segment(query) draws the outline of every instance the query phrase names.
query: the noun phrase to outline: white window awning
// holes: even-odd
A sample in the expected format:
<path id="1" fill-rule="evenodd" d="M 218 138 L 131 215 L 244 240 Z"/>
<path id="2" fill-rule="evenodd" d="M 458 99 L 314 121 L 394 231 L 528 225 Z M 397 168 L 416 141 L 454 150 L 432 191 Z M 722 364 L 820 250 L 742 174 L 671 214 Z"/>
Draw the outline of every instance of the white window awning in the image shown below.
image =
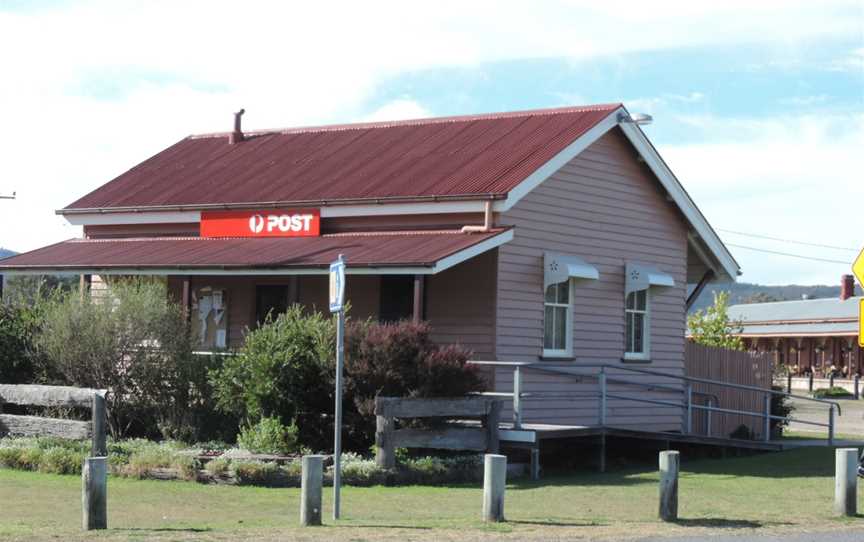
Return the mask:
<path id="1" fill-rule="evenodd" d="M 675 286 L 674 279 L 669 275 L 659 270 L 655 267 L 647 265 L 627 262 L 625 269 L 625 297 L 633 292 L 645 290 L 652 286 L 667 287 L 671 287 Z"/>
<path id="2" fill-rule="evenodd" d="M 599 274 L 597 269 L 580 258 L 573 256 L 551 253 L 544 253 L 544 292 L 550 285 L 563 282 L 571 278 L 595 280 L 599 280 Z"/>

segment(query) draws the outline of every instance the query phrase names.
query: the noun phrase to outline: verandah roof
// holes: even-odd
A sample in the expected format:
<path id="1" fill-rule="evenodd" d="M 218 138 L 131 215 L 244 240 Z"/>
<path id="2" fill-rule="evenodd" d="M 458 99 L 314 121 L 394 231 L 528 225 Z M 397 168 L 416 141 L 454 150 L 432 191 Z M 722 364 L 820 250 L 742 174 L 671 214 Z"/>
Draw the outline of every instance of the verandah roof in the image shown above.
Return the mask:
<path id="1" fill-rule="evenodd" d="M 170 237 L 109 239 L 73 239 L 1 260 L 0 273 L 42 273 L 71 272 L 86 274 L 314 274 L 327 273 L 329 264 L 341 253 L 347 261 L 347 272 L 358 274 L 434 274 L 502 244 L 512 239 L 512 230 L 499 228 L 486 233 L 465 233 L 451 230 L 330 234 L 317 237 L 279 238 L 226 238 Z"/>

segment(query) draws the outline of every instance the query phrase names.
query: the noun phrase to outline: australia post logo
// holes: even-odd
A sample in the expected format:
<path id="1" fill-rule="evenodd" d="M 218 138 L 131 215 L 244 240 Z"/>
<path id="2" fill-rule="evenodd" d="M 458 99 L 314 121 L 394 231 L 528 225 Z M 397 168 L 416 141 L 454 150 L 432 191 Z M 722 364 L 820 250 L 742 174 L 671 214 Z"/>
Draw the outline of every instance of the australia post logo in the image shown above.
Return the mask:
<path id="1" fill-rule="evenodd" d="M 212 211 L 202 212 L 200 227 L 200 236 L 205 237 L 289 237 L 316 236 L 320 235 L 320 212 L 316 209 L 304 209 L 300 210 L 242 211 Z"/>

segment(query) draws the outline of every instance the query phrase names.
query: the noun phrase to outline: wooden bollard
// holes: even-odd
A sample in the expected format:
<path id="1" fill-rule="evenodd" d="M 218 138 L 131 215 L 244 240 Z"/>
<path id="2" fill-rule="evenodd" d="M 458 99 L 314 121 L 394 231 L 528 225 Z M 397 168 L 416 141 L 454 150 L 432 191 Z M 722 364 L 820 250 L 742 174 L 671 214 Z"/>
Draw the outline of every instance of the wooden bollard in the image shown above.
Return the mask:
<path id="1" fill-rule="evenodd" d="M 323 455 L 307 455 L 302 457 L 301 492 L 300 515 L 300 522 L 302 526 L 316 526 L 321 525 L 322 507 Z"/>
<path id="2" fill-rule="evenodd" d="M 484 462 L 483 519 L 488 522 L 499 522 L 504 521 L 504 498 L 506 482 L 507 460 L 506 456 L 494 454 L 486 454 Z"/>
<path id="3" fill-rule="evenodd" d="M 857 448 L 843 448 L 835 450 L 835 491 L 834 510 L 837 515 L 844 516 L 855 516 L 857 513 L 857 480 L 858 452 Z"/>
<path id="4" fill-rule="evenodd" d="M 860 398 L 860 375 L 856 374 L 855 374 L 853 379 L 854 391 L 854 399 L 859 400 Z"/>
<path id="5" fill-rule="evenodd" d="M 659 468 L 660 472 L 659 491 L 659 518 L 665 521 L 676 521 L 678 518 L 678 477 L 680 461 L 680 455 L 678 451 L 662 451 L 659 455 Z"/>
<path id="6" fill-rule="evenodd" d="M 82 494 L 83 526 L 84 530 L 107 529 L 107 457 L 89 457 L 84 460 L 82 472 Z"/>

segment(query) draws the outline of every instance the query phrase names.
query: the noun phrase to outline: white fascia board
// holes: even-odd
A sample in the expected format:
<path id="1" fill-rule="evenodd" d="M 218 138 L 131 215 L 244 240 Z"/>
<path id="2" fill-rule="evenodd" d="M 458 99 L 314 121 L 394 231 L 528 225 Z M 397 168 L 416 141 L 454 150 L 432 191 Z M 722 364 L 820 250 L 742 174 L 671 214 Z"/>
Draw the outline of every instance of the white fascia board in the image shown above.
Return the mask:
<path id="1" fill-rule="evenodd" d="M 601 121 L 566 147 L 525 179 L 509 192 L 506 199 L 495 203 L 493 207 L 496 212 L 504 212 L 510 209 L 519 201 L 562 167 L 613 128 L 618 125 L 618 114 L 625 111 L 621 107 L 610 113 Z"/>
<path id="2" fill-rule="evenodd" d="M 337 205 L 320 207 L 321 218 L 432 214 L 479 213 L 484 212 L 484 201 L 463 201 L 393 204 Z M 94 226 L 107 225 L 123 225 L 181 223 L 199 223 L 201 219 L 201 211 L 141 211 L 139 212 L 117 212 L 74 214 L 64 214 L 64 218 L 72 225 Z"/>
<path id="3" fill-rule="evenodd" d="M 92 226 L 111 225 L 163 224 L 168 223 L 200 223 L 201 213 L 197 211 L 159 211 L 149 212 L 100 213 L 74 214 L 64 214 L 64 218 L 72 225 Z"/>
<path id="4" fill-rule="evenodd" d="M 621 123 L 620 127 L 652 171 L 698 235 L 720 264 L 722 269 L 714 269 L 718 277 L 726 276 L 733 281 L 740 273 L 740 267 L 685 190 L 642 131 L 633 123 Z M 707 266 L 714 267 L 711 262 L 706 261 Z"/>
<path id="5" fill-rule="evenodd" d="M 510 229 L 496 235 L 477 244 L 442 259 L 437 262 L 432 268 L 431 274 L 436 274 L 485 252 L 498 247 L 512 240 L 514 236 L 514 230 Z"/>

